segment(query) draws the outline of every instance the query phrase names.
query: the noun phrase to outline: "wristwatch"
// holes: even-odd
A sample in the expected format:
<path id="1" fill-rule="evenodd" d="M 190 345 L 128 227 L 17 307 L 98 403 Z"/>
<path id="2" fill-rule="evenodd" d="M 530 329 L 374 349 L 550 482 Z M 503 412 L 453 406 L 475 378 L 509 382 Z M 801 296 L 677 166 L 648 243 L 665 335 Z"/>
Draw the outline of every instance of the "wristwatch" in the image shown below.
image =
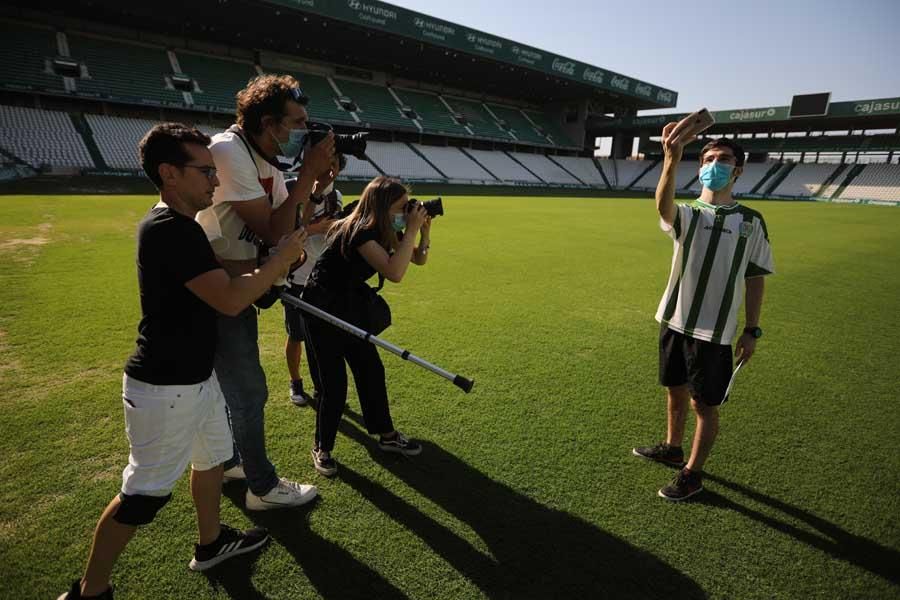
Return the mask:
<path id="1" fill-rule="evenodd" d="M 762 337 L 763 332 L 761 328 L 757 326 L 758 327 L 745 327 L 743 331 L 744 333 L 749 334 L 754 338 L 758 339 L 758 338 Z"/>

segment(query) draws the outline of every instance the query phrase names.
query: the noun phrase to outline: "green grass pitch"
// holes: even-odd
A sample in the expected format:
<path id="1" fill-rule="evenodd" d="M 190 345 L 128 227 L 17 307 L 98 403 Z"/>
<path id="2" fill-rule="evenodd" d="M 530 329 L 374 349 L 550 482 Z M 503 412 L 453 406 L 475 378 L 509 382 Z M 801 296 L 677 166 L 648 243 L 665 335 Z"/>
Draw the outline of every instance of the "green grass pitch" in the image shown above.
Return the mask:
<path id="1" fill-rule="evenodd" d="M 237 526 L 264 524 L 275 539 L 265 550 L 200 575 L 187 570 L 196 530 L 185 476 L 155 522 L 139 532 L 112 574 L 118 598 L 439 598 L 900 598 L 900 412 L 897 362 L 900 345 L 900 209 L 782 202 L 748 202 L 767 217 L 778 273 L 768 280 L 761 321 L 766 333 L 722 414 L 721 434 L 707 466 L 706 491 L 695 500 L 675 506 L 655 496 L 673 471 L 632 458 L 631 446 L 656 442 L 665 434 L 664 396 L 656 382 L 658 326 L 652 318 L 665 284 L 672 251 L 649 199 L 447 197 L 446 215 L 435 221 L 429 265 L 411 268 L 403 284 L 385 286 L 396 322 L 382 336 L 441 366 L 477 380 L 472 394 L 391 355 L 384 354 L 392 409 L 398 428 L 424 442 L 424 453 L 412 459 L 381 455 L 362 426 L 354 391 L 335 449 L 340 471 L 332 481 L 316 475 L 309 458 L 315 413 L 290 405 L 283 355 L 284 332 L 280 306 L 261 315 L 261 351 L 271 390 L 266 412 L 268 450 L 281 475 L 319 485 L 321 500 L 299 510 L 246 513 L 241 484 L 227 484 L 222 503 L 223 520 Z M 3 196 L 0 207 L 0 598 L 54 598 L 82 573 L 95 521 L 120 484 L 127 457 L 120 394 L 122 365 L 133 347 L 139 313 L 134 257 L 136 223 L 155 200 L 150 196 Z"/>

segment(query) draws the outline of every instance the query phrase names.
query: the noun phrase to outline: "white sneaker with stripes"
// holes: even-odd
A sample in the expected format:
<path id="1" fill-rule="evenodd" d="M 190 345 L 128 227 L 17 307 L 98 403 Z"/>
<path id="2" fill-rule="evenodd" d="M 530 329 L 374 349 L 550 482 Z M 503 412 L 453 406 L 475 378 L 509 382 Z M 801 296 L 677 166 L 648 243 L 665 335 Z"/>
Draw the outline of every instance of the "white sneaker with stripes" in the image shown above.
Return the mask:
<path id="1" fill-rule="evenodd" d="M 248 489 L 246 495 L 246 509 L 251 510 L 265 510 L 300 506 L 314 499 L 317 495 L 317 488 L 312 485 L 302 484 L 281 478 L 276 486 L 269 492 L 263 496 L 257 496 Z"/>

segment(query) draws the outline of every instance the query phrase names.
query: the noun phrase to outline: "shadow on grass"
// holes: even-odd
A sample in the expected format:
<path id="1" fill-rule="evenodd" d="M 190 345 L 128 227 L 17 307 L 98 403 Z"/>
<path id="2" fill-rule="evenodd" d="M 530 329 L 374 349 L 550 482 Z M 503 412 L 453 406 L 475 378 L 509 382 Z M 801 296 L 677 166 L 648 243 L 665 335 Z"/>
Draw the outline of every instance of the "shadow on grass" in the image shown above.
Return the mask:
<path id="1" fill-rule="evenodd" d="M 414 534 L 490 598 L 704 598 L 705 594 L 694 581 L 652 555 L 568 513 L 549 508 L 503 484 L 497 482 L 432 443 L 422 441 L 423 455 L 411 459 L 383 453 L 366 433 L 344 419 L 340 431 L 367 449 L 374 460 L 417 492 L 469 526 L 487 546 L 488 554 L 481 552 L 460 536 L 385 488 L 343 464 L 339 465 L 338 477 L 356 490 L 374 505 Z M 362 420 L 358 414 L 345 409 L 345 415 L 358 424 Z"/>
<path id="2" fill-rule="evenodd" d="M 834 557 L 862 568 L 895 584 L 900 584 L 900 552 L 859 536 L 850 533 L 838 526 L 803 509 L 768 496 L 745 486 L 705 472 L 704 480 L 713 482 L 781 512 L 789 517 L 803 522 L 819 532 L 813 533 L 738 503 L 707 488 L 696 497 L 696 501 L 716 508 L 731 510 L 773 528 Z"/>
<path id="3" fill-rule="evenodd" d="M 345 599 L 407 599 L 405 595 L 376 572 L 337 545 L 319 535 L 308 527 L 307 514 L 319 501 L 298 508 L 259 512 L 245 510 L 245 485 L 226 485 L 223 494 L 242 510 L 256 526 L 266 527 L 274 539 L 290 553 L 322 598 Z M 267 596 L 258 591 L 252 584 L 253 565 L 238 558 L 205 572 L 213 588 L 223 588 L 230 597 L 235 599 L 268 600 Z"/>

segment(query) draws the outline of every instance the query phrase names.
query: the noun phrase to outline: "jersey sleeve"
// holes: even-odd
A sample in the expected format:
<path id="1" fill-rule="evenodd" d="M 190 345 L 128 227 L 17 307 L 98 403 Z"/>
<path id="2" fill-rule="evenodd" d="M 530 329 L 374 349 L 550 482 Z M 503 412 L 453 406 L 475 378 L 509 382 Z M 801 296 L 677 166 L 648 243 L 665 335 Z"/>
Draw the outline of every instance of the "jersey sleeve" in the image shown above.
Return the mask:
<path id="1" fill-rule="evenodd" d="M 752 244 L 750 249 L 748 262 L 744 277 L 747 278 L 770 275 L 775 272 L 774 262 L 770 243 L 767 228 L 764 221 L 760 215 L 755 228 Z"/>
<path id="2" fill-rule="evenodd" d="M 659 224 L 661 230 L 674 240 L 681 243 L 685 239 L 686 232 L 690 225 L 691 221 L 694 216 L 691 207 L 686 204 L 676 204 L 676 214 L 674 222 L 670 225 L 660 218 Z"/>

